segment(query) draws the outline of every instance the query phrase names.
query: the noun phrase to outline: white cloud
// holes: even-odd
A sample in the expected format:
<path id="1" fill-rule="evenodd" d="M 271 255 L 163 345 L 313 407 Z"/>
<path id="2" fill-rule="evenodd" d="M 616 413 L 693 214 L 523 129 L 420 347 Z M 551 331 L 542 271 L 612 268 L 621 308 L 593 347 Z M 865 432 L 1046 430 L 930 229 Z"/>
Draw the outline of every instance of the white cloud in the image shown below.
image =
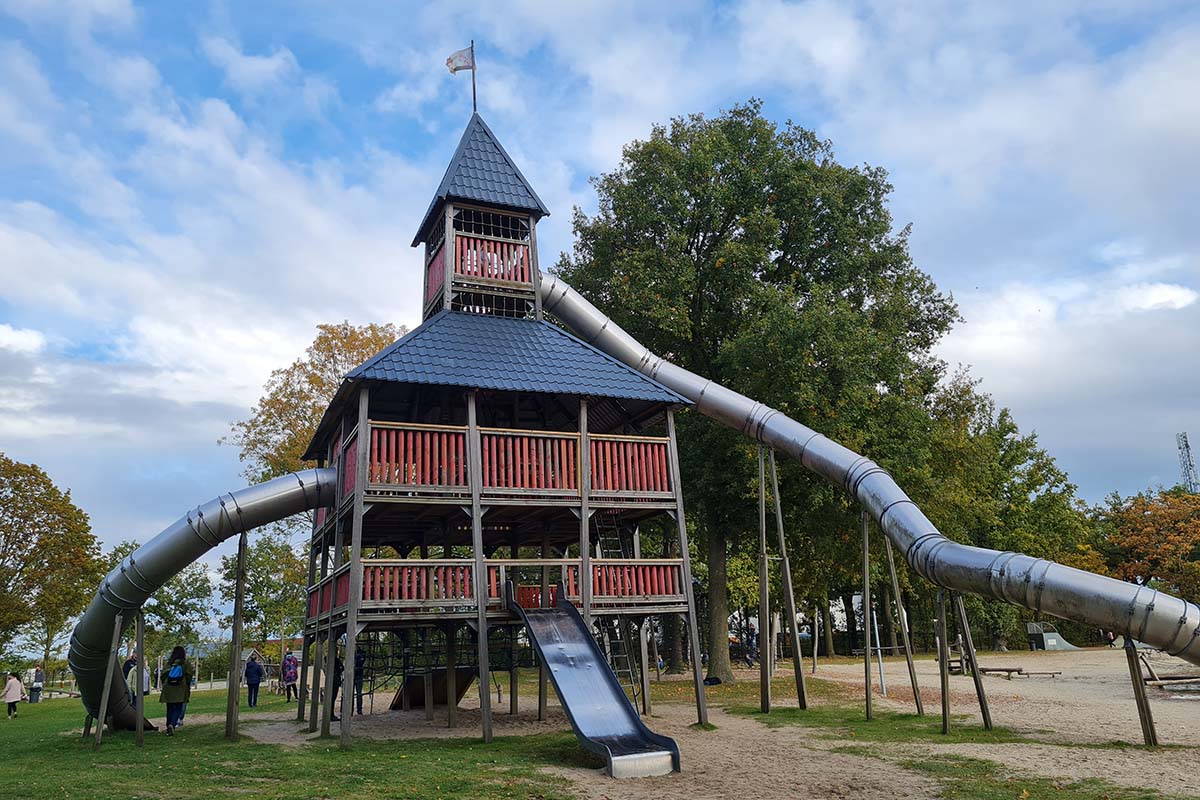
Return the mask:
<path id="1" fill-rule="evenodd" d="M 232 88 L 244 94 L 255 94 L 275 87 L 290 79 L 299 72 L 299 64 L 290 50 L 285 47 L 276 48 L 270 55 L 246 55 L 234 42 L 222 37 L 210 36 L 203 39 L 202 46 L 210 61 L 224 71 L 226 83 Z"/>
<path id="2" fill-rule="evenodd" d="M 0 323 L 0 349 L 8 350 L 15 353 L 36 354 L 46 347 L 46 338 L 42 333 L 36 330 L 23 328 L 16 328 L 5 323 Z"/>

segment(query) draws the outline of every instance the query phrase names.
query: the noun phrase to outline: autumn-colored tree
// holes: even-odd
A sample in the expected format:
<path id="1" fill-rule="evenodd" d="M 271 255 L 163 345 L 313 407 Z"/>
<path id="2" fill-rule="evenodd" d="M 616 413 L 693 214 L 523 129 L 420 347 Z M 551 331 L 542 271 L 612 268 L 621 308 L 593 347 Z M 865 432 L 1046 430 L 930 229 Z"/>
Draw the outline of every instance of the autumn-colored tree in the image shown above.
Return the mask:
<path id="1" fill-rule="evenodd" d="M 344 321 L 337 324 L 322 324 L 317 327 L 317 336 L 304 354 L 290 365 L 273 371 L 264 388 L 264 392 L 248 419 L 234 422 L 228 441 L 239 448 L 239 457 L 245 466 L 243 475 L 254 484 L 306 467 L 301 457 L 315 432 L 322 415 L 339 387 L 345 374 L 405 334 L 407 328 L 388 323 L 357 326 Z"/>
<path id="2" fill-rule="evenodd" d="M 1144 585 L 1152 582 L 1163 590 L 1194 601 L 1200 600 L 1200 496 L 1177 489 L 1155 491 L 1147 491 L 1124 499 L 1115 493 L 1108 499 L 1106 507 L 1098 510 L 1103 544 L 1113 576 Z"/>
<path id="3" fill-rule="evenodd" d="M 86 514 L 74 504 L 69 491 L 61 491 L 40 467 L 15 461 L 0 453 L 0 646 L 6 645 L 20 628 L 34 624 L 43 630 L 43 635 L 34 637 L 42 646 L 44 660 L 48 662 L 51 650 L 72 617 L 84 609 L 96 582 L 99 570 L 99 549 Z"/>

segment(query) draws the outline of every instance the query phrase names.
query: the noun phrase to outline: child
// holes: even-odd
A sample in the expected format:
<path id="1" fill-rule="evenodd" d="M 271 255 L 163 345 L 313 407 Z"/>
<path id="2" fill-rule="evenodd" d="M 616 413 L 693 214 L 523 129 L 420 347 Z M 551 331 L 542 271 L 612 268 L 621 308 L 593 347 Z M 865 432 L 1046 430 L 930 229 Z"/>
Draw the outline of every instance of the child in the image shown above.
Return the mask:
<path id="1" fill-rule="evenodd" d="M 16 717 L 18 703 L 24 700 L 26 696 L 24 687 L 17 672 L 10 672 L 3 693 L 3 700 L 7 703 L 8 719 Z"/>

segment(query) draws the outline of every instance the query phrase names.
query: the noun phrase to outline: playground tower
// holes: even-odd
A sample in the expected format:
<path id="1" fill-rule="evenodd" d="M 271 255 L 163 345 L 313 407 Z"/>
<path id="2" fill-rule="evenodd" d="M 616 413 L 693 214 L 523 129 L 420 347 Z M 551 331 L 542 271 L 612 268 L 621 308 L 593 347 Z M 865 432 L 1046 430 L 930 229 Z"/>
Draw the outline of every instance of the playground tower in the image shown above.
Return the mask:
<path id="1" fill-rule="evenodd" d="M 545 713 L 547 670 L 525 624 L 525 614 L 506 599 L 508 583 L 516 604 L 532 612 L 569 599 L 603 656 L 635 707 L 648 712 L 647 673 L 654 632 L 668 615 L 683 617 L 700 718 L 704 717 L 695 608 L 673 415 L 690 401 L 542 319 L 536 225 L 548 211 L 483 119 L 473 114 L 412 243 L 424 246 L 423 324 L 345 376 L 305 455 L 338 471 L 334 508 L 317 511 L 311 539 L 303 672 L 311 708 L 310 727 L 328 733 L 332 716 L 340 713 L 343 742 L 350 737 L 355 651 L 366 650 L 364 692 L 386 692 L 397 708 L 424 707 L 428 718 L 440 704 L 450 726 L 456 724 L 458 698 L 477 680 L 484 741 L 492 736 L 492 672 L 510 671 L 513 688 L 521 665 L 540 669 L 539 713 Z M 346 670 L 340 710 L 319 699 L 331 697 L 338 647 Z M 517 713 L 516 688 L 509 692 L 509 713 Z M 567 708 L 574 724 L 582 710 Z"/>

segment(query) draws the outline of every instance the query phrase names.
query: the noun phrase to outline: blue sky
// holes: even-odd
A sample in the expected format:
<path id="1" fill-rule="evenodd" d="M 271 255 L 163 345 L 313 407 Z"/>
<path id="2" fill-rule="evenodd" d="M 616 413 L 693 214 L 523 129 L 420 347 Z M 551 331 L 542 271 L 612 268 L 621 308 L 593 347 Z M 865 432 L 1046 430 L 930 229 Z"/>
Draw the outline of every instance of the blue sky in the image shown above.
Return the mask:
<path id="1" fill-rule="evenodd" d="M 939 348 L 947 361 L 966 363 L 1025 429 L 1035 429 L 1090 500 L 1178 479 L 1173 433 L 1190 428 L 1200 440 L 1200 215 L 1200 12 L 1190 3 L 798 2 L 552 3 L 205 3 L 136 5 L 122 0 L 0 0 L 0 450 L 43 466 L 88 512 L 105 542 L 146 538 L 196 504 L 241 483 L 235 449 L 216 442 L 253 403 L 270 370 L 297 357 L 321 321 L 417 323 L 421 280 L 411 236 L 471 111 L 469 77 L 446 72 L 444 58 L 474 36 L 478 48 L 480 110 L 553 212 L 538 230 L 544 261 L 570 246 L 570 208 L 596 206 L 587 178 L 616 165 L 622 145 L 676 114 L 716 111 L 755 95 L 776 120 L 792 119 L 831 139 L 842 162 L 882 165 L 891 171 L 896 224 L 911 223 L 914 260 L 959 301 L 965 321 Z"/>

